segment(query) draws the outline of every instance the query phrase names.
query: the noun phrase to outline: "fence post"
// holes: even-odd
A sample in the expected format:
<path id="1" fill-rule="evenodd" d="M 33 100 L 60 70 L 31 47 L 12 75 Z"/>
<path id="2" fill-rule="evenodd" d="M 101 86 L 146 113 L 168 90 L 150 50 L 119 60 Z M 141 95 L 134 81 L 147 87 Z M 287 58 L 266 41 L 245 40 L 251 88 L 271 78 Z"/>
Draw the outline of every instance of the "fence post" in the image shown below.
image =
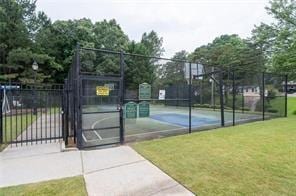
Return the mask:
<path id="1" fill-rule="evenodd" d="M 3 142 L 3 116 L 2 112 L 3 113 L 2 109 L 3 103 L 3 96 L 2 87 L 0 84 L 0 144 L 4 143 Z"/>
<path id="2" fill-rule="evenodd" d="M 288 115 L 287 112 L 288 102 L 288 98 L 287 93 L 288 89 L 287 84 L 288 86 L 288 75 L 285 75 L 285 117 L 289 116 Z"/>
<path id="3" fill-rule="evenodd" d="M 244 84 L 242 84 L 242 93 L 241 91 L 242 97 L 242 106 L 241 104 L 242 109 L 242 113 L 244 113 Z"/>
<path id="4" fill-rule="evenodd" d="M 189 101 L 188 99 L 189 104 L 188 102 L 189 108 L 189 133 L 193 132 L 192 131 L 192 130 L 191 123 L 192 125 L 191 119 L 192 121 L 191 117 L 192 107 L 191 109 L 192 99 L 192 72 L 191 68 L 192 66 L 190 61 L 189 66 L 189 80 L 188 93 Z"/>
<path id="5" fill-rule="evenodd" d="M 77 134 L 77 146 L 80 150 L 83 146 L 82 145 L 82 124 L 81 126 L 82 121 L 81 106 L 80 91 L 82 90 L 81 86 L 80 82 L 81 83 L 79 76 L 80 72 L 80 46 L 81 45 L 77 44 L 76 49 L 75 63 L 74 76 L 75 85 L 73 90 L 75 89 L 74 95 L 75 97 L 76 103 L 75 108 L 76 106 L 76 110 L 75 114 L 76 114 L 75 122 Z"/>
<path id="6" fill-rule="evenodd" d="M 233 104 L 232 102 L 233 117 L 233 126 L 235 126 L 235 102 L 236 96 L 235 77 L 235 72 L 233 69 L 232 77 L 233 75 L 232 80 L 232 92 L 233 96 L 232 100 Z"/>
<path id="7" fill-rule="evenodd" d="M 120 114 L 120 143 L 123 144 L 124 142 L 124 118 L 123 114 L 124 100 L 124 78 L 125 80 L 124 73 L 124 55 L 122 49 L 120 52 L 120 95 Z"/>
<path id="8" fill-rule="evenodd" d="M 262 119 L 264 122 L 265 118 L 265 74 L 263 71 L 262 76 Z"/>
<path id="9" fill-rule="evenodd" d="M 219 79 L 219 88 L 220 100 L 220 104 L 221 120 L 221 126 L 225 126 L 224 111 L 224 100 L 223 85 L 223 72 L 220 68 Z"/>
<path id="10" fill-rule="evenodd" d="M 64 96 L 63 111 L 63 115 L 64 119 L 63 124 L 64 122 L 63 127 L 63 135 L 65 143 L 65 145 L 68 145 L 69 127 L 69 119 L 68 112 L 69 108 L 67 107 L 69 107 L 68 90 L 68 81 L 69 80 L 65 79 L 64 90 Z"/>

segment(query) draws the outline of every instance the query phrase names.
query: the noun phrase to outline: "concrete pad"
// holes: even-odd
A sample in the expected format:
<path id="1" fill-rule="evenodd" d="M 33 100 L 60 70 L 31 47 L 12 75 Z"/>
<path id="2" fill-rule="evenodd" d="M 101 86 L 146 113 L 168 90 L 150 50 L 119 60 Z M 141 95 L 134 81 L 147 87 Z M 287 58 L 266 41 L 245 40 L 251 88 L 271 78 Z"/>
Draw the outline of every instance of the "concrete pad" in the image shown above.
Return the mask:
<path id="1" fill-rule="evenodd" d="M 88 173 L 96 171 L 123 165 L 139 161 L 145 160 L 144 158 L 134 151 L 131 147 L 127 146 L 118 146 L 120 147 L 116 147 L 104 149 L 86 151 L 82 151 L 83 164 L 84 168 L 84 173 Z"/>
<path id="2" fill-rule="evenodd" d="M 53 143 L 45 143 L 43 140 L 43 144 L 30 144 L 21 146 L 20 143 L 18 147 L 12 146 L 10 146 L 10 145 L 3 150 L 0 154 L 0 160 L 15 158 L 27 157 L 30 156 L 42 155 L 52 153 L 56 153 L 61 151 L 61 147 L 65 144 L 57 142 Z"/>
<path id="3" fill-rule="evenodd" d="M 84 175 L 85 180 L 88 193 L 90 196 L 103 195 L 141 195 L 141 196 L 157 194 L 161 193 L 163 191 L 167 191 L 168 195 L 169 193 L 169 189 L 174 188 L 170 191 L 175 193 L 179 195 L 194 195 L 182 186 L 178 187 L 179 184 L 174 180 L 148 161 L 141 161 L 138 162 L 100 171 Z"/>
<path id="4" fill-rule="evenodd" d="M 79 150 L 74 152 L 54 153 L 37 156 L 33 156 L 25 157 L 10 159 L 4 159 L 0 160 L 0 187 L 11 186 L 21 184 L 31 183 L 61 178 L 80 175 L 82 174 L 81 159 Z"/>

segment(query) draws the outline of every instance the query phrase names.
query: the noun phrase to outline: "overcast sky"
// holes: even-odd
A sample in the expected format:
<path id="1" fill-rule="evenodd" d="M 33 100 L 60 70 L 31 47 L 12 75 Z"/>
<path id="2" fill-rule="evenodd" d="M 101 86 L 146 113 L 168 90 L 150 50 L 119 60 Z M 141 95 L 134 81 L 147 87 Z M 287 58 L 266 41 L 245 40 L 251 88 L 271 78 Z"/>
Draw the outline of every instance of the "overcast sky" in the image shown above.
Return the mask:
<path id="1" fill-rule="evenodd" d="M 53 21 L 70 19 L 89 18 L 94 22 L 114 18 L 120 25 L 129 38 L 134 40 L 139 41 L 143 32 L 148 32 L 154 29 L 163 39 L 163 45 L 165 49 L 165 56 L 170 57 L 176 52 L 184 49 L 191 52 L 197 47 L 209 43 L 216 37 L 222 34 L 238 34 L 244 38 L 249 37 L 255 24 L 262 22 L 270 23 L 272 19 L 266 12 L 265 8 L 268 4 L 268 0 L 172 0 L 78 0 L 39 0 L 37 3 L 37 9 L 45 12 Z"/>

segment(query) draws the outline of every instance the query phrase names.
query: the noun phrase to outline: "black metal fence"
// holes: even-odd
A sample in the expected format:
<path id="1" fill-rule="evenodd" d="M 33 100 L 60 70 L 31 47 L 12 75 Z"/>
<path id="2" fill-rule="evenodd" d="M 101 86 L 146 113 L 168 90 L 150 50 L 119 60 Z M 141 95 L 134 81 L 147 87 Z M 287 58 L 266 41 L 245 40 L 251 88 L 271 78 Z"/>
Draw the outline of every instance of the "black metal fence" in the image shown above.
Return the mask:
<path id="1" fill-rule="evenodd" d="M 287 81 L 287 76 L 283 75 L 251 71 L 240 71 L 233 69 L 221 70 L 223 69 L 207 66 L 203 66 L 198 63 L 190 62 L 180 59 L 172 59 L 153 57 L 142 55 L 98 49 L 82 48 L 78 47 L 76 51 L 68 77 L 65 81 L 64 96 L 64 138 L 67 143 L 67 138 L 72 137 L 76 140 L 79 148 L 110 144 L 120 143 L 150 138 L 157 138 L 172 135 L 181 134 L 229 125 L 234 125 L 247 122 L 287 116 L 287 95 L 286 91 Z"/>
<path id="2" fill-rule="evenodd" d="M 1 109 L 0 114 L 0 144 L 5 146 L 9 144 L 21 145 L 25 144 L 44 143 L 57 141 L 61 138 L 63 133 L 62 128 L 62 105 L 63 85 L 55 84 L 32 84 L 10 83 L 1 83 L 0 96 Z"/>

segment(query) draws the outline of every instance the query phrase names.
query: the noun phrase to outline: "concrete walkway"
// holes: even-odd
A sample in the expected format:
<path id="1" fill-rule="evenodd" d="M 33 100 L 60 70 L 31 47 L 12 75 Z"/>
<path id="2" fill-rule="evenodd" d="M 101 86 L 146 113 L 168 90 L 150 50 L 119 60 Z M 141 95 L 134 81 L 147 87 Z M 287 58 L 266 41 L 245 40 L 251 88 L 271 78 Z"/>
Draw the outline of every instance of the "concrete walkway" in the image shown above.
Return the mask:
<path id="1" fill-rule="evenodd" d="M 193 194 L 137 153 L 131 148 L 127 146 L 122 146 L 97 150 L 83 151 L 77 151 L 61 152 L 64 146 L 59 143 L 46 144 L 20 147 L 16 148 L 8 148 L 4 151 L 0 153 L 0 187 L 31 183 L 80 175 L 84 176 L 87 190 L 89 195 L 172 195 L 193 195 Z"/>

